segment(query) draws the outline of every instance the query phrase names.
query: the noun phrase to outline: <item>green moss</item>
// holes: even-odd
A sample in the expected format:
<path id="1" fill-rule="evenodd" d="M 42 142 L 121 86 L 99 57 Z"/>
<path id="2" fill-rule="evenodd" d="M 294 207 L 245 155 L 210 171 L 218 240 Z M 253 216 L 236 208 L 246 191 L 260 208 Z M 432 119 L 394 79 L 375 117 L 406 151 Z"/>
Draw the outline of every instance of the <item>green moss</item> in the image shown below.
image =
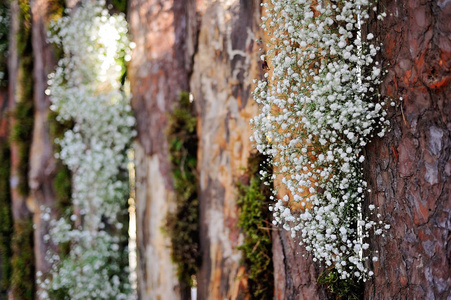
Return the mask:
<path id="1" fill-rule="evenodd" d="M 25 101 L 17 103 L 14 113 L 16 123 L 12 130 L 12 134 L 11 136 L 12 140 L 16 142 L 18 146 L 18 150 L 19 162 L 18 168 L 19 180 L 18 190 L 21 195 L 27 195 L 29 192 L 28 181 L 29 161 L 29 157 L 32 137 L 33 125 L 33 117 L 34 111 L 32 102 L 28 101 Z"/>
<path id="2" fill-rule="evenodd" d="M 127 13 L 127 7 L 128 1 L 126 0 L 113 0 L 112 3 L 115 9 L 123 13 Z"/>
<path id="3" fill-rule="evenodd" d="M 181 93 L 179 101 L 172 114 L 169 118 L 169 129 L 170 161 L 172 165 L 172 174 L 176 196 L 176 203 L 177 207 L 173 213 L 169 213 L 167 217 L 167 231 L 170 237 L 172 244 L 172 259 L 176 263 L 178 277 L 184 290 L 182 293 L 189 293 L 189 288 L 194 284 L 193 280 L 198 270 L 199 258 L 199 204 L 197 190 L 197 152 L 198 142 L 196 130 L 197 119 L 194 114 L 194 109 L 192 104 L 189 99 L 189 93 Z"/>
<path id="4" fill-rule="evenodd" d="M 13 252 L 12 263 L 12 269 L 13 267 L 11 286 L 13 295 L 15 299 L 34 299 L 35 287 L 34 282 L 35 274 L 33 244 L 33 225 L 31 220 L 25 220 L 14 223 L 14 231 L 12 241 L 12 248 Z"/>
<path id="5" fill-rule="evenodd" d="M 17 42 L 20 64 L 19 69 L 18 101 L 14 113 L 14 117 L 16 121 L 15 125 L 12 129 L 12 133 L 11 138 L 17 143 L 18 147 L 19 164 L 18 168 L 19 176 L 19 181 L 18 192 L 26 196 L 29 192 L 28 182 L 29 160 L 29 156 L 32 138 L 34 109 L 33 106 L 33 75 L 33 61 L 31 35 L 31 23 L 29 2 L 25 0 L 19 0 L 20 12 L 19 16 L 20 24 L 19 33 L 17 37 Z"/>
<path id="6" fill-rule="evenodd" d="M 324 285 L 334 299 L 343 300 L 354 300 L 363 299 L 364 293 L 364 286 L 362 281 L 357 281 L 350 279 L 345 280 L 341 279 L 339 274 L 337 270 L 333 267 L 328 267 L 318 278 L 318 283 Z"/>
<path id="7" fill-rule="evenodd" d="M 55 207 L 62 213 L 66 212 L 67 210 L 71 208 L 72 185 L 71 180 L 71 173 L 69 169 L 63 164 L 61 160 L 57 159 L 56 162 L 56 168 L 55 176 L 53 181 L 54 189 L 56 193 L 56 202 Z M 73 122 L 68 122 L 62 123 L 56 120 L 57 114 L 56 112 L 50 112 L 48 116 L 49 129 L 51 138 L 52 140 L 59 139 L 63 138 L 65 131 L 73 127 Z M 56 143 L 54 143 L 54 150 L 57 154 L 61 151 L 61 147 Z"/>
<path id="8" fill-rule="evenodd" d="M 8 143 L 4 140 L 0 140 L 0 218 L 0 252 L 2 264 L 0 288 L 0 299 L 2 295 L 6 297 L 7 291 L 10 286 L 12 271 L 11 259 L 12 255 L 11 243 L 12 235 L 12 227 L 13 229 L 12 220 L 11 204 L 10 185 L 9 183 L 10 179 L 10 152 Z"/>
<path id="9" fill-rule="evenodd" d="M 264 184 L 260 177 L 259 172 L 262 168 L 269 168 L 265 165 L 266 159 L 261 155 L 251 155 L 248 162 L 248 168 L 244 176 L 242 182 L 237 182 L 238 194 L 237 204 L 240 210 L 238 225 L 241 228 L 244 235 L 244 242 L 239 248 L 243 254 L 243 264 L 246 266 L 249 286 L 249 292 L 252 299 L 273 299 L 274 293 L 274 285 L 272 255 L 272 242 L 270 228 L 270 213 L 268 208 L 270 199 L 271 192 L 269 186 Z"/>
<path id="10" fill-rule="evenodd" d="M 111 14 L 120 13 L 122 13 L 127 14 L 128 2 L 128 0 L 107 0 L 107 7 Z"/>

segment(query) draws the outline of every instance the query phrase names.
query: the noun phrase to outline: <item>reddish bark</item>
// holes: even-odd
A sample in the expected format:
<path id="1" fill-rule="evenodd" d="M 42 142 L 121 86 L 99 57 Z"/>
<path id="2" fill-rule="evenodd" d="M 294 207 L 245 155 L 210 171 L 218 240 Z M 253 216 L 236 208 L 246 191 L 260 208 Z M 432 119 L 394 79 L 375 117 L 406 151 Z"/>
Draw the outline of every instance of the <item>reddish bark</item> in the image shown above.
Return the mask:
<path id="1" fill-rule="evenodd" d="M 384 21 L 370 23 L 370 30 L 377 33 L 384 45 L 382 56 L 388 73 L 382 87 L 382 93 L 395 98 L 399 106 L 388 111 L 392 130 L 382 139 L 377 139 L 367 148 L 366 177 L 373 192 L 369 194 L 369 202 L 381 207 L 379 211 L 392 228 L 384 235 L 371 240 L 371 247 L 379 252 L 379 261 L 373 263 L 374 277 L 366 286 L 365 299 L 449 299 L 451 295 L 451 272 L 450 223 L 451 147 L 451 72 L 451 1 L 392 1 L 384 0 L 379 3 L 379 8 L 384 9 L 389 15 Z M 399 103 L 398 97 L 405 99 Z"/>

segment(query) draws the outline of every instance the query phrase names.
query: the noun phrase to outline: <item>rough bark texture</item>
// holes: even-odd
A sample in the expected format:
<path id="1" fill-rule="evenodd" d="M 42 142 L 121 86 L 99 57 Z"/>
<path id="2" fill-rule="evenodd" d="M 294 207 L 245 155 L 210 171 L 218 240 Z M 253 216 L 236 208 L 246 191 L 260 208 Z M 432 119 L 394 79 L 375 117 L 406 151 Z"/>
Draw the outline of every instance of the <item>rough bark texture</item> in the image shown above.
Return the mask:
<path id="1" fill-rule="evenodd" d="M 320 273 L 318 266 L 312 260 L 312 258 L 307 251 L 291 238 L 290 233 L 284 230 L 273 231 L 273 256 L 274 270 L 275 292 L 275 299 L 280 300 L 293 300 L 328 299 L 325 289 L 317 284 L 317 279 Z"/>
<path id="2" fill-rule="evenodd" d="M 49 96 L 44 93 L 47 86 L 47 75 L 54 71 L 55 59 L 51 46 L 47 42 L 47 30 L 49 23 L 48 17 L 50 13 L 49 1 L 45 0 L 32 0 L 30 3 L 32 14 L 32 38 L 34 58 L 34 67 L 33 71 L 34 85 L 34 118 L 33 135 L 30 156 L 30 170 L 28 175 L 30 190 L 30 197 L 29 202 L 33 211 L 34 233 L 34 248 L 36 264 L 36 272 L 41 272 L 45 274 L 50 270 L 51 266 L 45 259 L 46 252 L 49 250 L 50 243 L 44 241 L 44 236 L 49 233 L 50 226 L 49 221 L 44 221 L 41 217 L 41 210 L 46 207 L 52 207 L 55 203 L 56 197 L 53 183 L 55 167 L 53 141 L 49 131 L 49 122 L 48 118 L 50 102 Z"/>
<path id="3" fill-rule="evenodd" d="M 390 109 L 391 132 L 383 139 L 376 140 L 367 149 L 367 179 L 373 192 L 369 194 L 369 201 L 380 207 L 380 212 L 391 225 L 391 229 L 384 236 L 371 239 L 371 248 L 379 251 L 379 261 L 373 264 L 375 276 L 366 286 L 366 299 L 451 299 L 451 293 L 451 216 L 451 196 L 450 192 L 451 178 L 451 84 L 451 39 L 451 1 L 392 1 L 384 0 L 378 5 L 391 14 L 382 22 L 371 24 L 371 29 L 378 33 L 384 45 L 383 60 L 389 71 L 382 86 L 382 92 L 395 98 L 404 97 L 399 107 Z"/>
<path id="4" fill-rule="evenodd" d="M 174 208 L 173 190 L 168 155 L 168 143 L 166 135 L 167 125 L 167 115 L 182 91 L 189 91 L 188 81 L 194 47 L 190 38 L 196 22 L 195 11 L 190 19 L 187 14 L 193 13 L 194 2 L 181 0 L 156 1 L 135 0 L 130 2 L 129 16 L 131 31 L 136 46 L 129 71 L 133 97 L 132 104 L 137 120 L 138 137 L 136 144 L 136 191 L 138 263 L 137 270 L 139 295 L 141 299 L 176 299 L 179 294 L 175 268 L 170 259 L 170 239 L 161 231 L 165 226 L 167 213 Z"/>
<path id="5" fill-rule="evenodd" d="M 194 61 L 194 70 L 190 84 L 199 117 L 198 125 L 199 145 L 198 165 L 200 177 L 201 229 L 201 243 L 202 263 L 198 280 L 198 299 L 241 299 L 245 297 L 247 281 L 244 275 L 244 267 L 240 266 L 241 253 L 237 248 L 243 239 L 237 226 L 238 214 L 236 203 L 237 193 L 235 182 L 247 164 L 247 159 L 252 148 L 249 138 L 251 131 L 249 123 L 251 117 L 257 113 L 257 106 L 251 102 L 252 79 L 258 77 L 261 71 L 258 66 L 259 56 L 256 42 L 258 28 L 257 24 L 260 16 L 260 1 L 208 1 L 204 7 L 199 35 L 198 48 Z"/>

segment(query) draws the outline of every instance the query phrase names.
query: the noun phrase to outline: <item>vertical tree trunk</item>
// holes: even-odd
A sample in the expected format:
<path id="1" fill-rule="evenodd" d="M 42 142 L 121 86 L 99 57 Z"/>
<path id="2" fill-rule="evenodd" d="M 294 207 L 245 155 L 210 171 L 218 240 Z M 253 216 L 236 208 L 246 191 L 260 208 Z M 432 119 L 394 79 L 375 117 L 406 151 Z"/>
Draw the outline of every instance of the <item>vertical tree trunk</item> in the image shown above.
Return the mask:
<path id="1" fill-rule="evenodd" d="M 138 293 L 141 299 L 175 299 L 179 298 L 178 283 L 175 272 L 175 266 L 171 263 L 169 237 L 163 233 L 167 213 L 174 208 L 174 200 L 170 165 L 168 156 L 167 125 L 167 115 L 181 92 L 189 90 L 188 81 L 194 47 L 190 43 L 189 35 L 192 30 L 188 10 L 193 7 L 194 1 L 174 0 L 157 1 L 153 0 L 135 0 L 130 2 L 129 16 L 132 35 L 136 44 L 129 70 L 131 86 L 133 97 L 132 104 L 137 120 L 138 137 L 135 146 L 136 170 L 137 247 L 138 257 L 137 275 L 138 279 Z"/>
<path id="2" fill-rule="evenodd" d="M 281 229 L 278 231 L 273 231 L 273 257 L 274 269 L 275 291 L 275 299 L 280 300 L 293 300 L 328 299 L 325 288 L 318 285 L 317 280 L 320 273 L 318 265 L 312 261 L 312 256 L 306 251 L 304 247 L 298 245 L 298 242 L 291 238 L 290 232 Z"/>
<path id="3" fill-rule="evenodd" d="M 30 88 L 27 84 L 33 74 L 28 74 L 31 61 L 31 50 L 29 38 L 31 24 L 29 19 L 25 20 L 30 13 L 27 5 L 20 6 L 20 1 L 11 1 L 10 7 L 11 19 L 9 50 L 9 93 L 10 127 L 12 134 L 10 153 L 11 153 L 11 197 L 14 228 L 12 239 L 12 283 L 9 295 L 11 299 L 32 299 L 34 295 L 34 267 L 32 231 L 32 214 L 28 201 L 28 184 L 27 180 L 28 166 L 28 138 L 30 134 L 28 131 L 30 106 L 32 100 L 29 96 Z"/>
<path id="4" fill-rule="evenodd" d="M 237 249 L 242 240 L 240 229 L 237 225 L 238 218 L 236 181 L 246 167 L 248 157 L 252 148 L 249 138 L 251 134 L 250 120 L 257 112 L 257 107 L 251 99 L 252 81 L 260 75 L 258 45 L 256 44 L 260 14 L 260 1 L 209 1 L 204 8 L 199 35 L 198 48 L 194 61 L 194 70 L 190 83 L 199 117 L 198 125 L 199 145 L 198 165 L 200 180 L 200 224 L 202 264 L 198 278 L 198 291 L 199 299 L 243 299 L 246 293 L 247 281 L 244 275 L 245 269 L 240 263 L 241 251 Z"/>
<path id="5" fill-rule="evenodd" d="M 49 222 L 41 218 L 43 211 L 46 207 L 52 207 L 55 203 L 56 196 L 53 183 L 55 166 L 53 143 L 49 130 L 49 122 L 48 118 L 50 102 L 49 96 L 44 93 L 47 88 L 47 75 L 54 71 L 55 61 L 51 45 L 47 44 L 47 32 L 51 13 L 50 8 L 50 2 L 45 0 L 31 0 L 30 3 L 32 14 L 32 38 L 34 58 L 34 68 L 33 72 L 34 84 L 34 108 L 35 106 L 34 118 L 33 135 L 30 156 L 30 169 L 29 173 L 30 199 L 34 212 L 33 220 L 34 224 L 34 248 L 36 264 L 36 272 L 41 272 L 45 274 L 50 270 L 51 266 L 45 259 L 46 253 L 49 249 L 50 243 L 44 241 L 44 236 L 48 234 L 50 226 Z"/>
<path id="6" fill-rule="evenodd" d="M 373 263 L 375 275 L 366 286 L 366 299 L 449 299 L 451 295 L 450 215 L 451 207 L 450 195 L 451 177 L 451 84 L 451 39 L 451 3 L 447 1 L 393 1 L 383 0 L 378 6 L 389 14 L 385 21 L 372 23 L 369 30 L 377 33 L 384 45 L 382 54 L 384 63 L 389 71 L 382 86 L 382 93 L 396 98 L 403 97 L 398 107 L 390 109 L 389 117 L 392 130 L 385 138 L 377 140 L 368 147 L 366 165 L 368 182 L 373 191 L 369 196 L 369 202 L 381 207 L 379 212 L 392 227 L 386 234 L 371 240 L 371 247 L 379 252 L 379 260 Z"/>
<path id="7" fill-rule="evenodd" d="M 21 78 L 25 74 L 20 74 L 19 65 L 18 45 L 19 23 L 19 5 L 17 1 L 11 1 L 11 25 L 9 51 L 10 55 L 9 60 L 9 109 L 11 113 L 10 116 L 10 127 L 12 131 L 17 122 L 16 122 L 14 115 L 14 108 L 15 110 L 20 94 L 24 88 L 20 86 Z M 12 139 L 11 144 L 11 158 L 12 162 L 11 171 L 11 181 L 12 207 L 13 215 L 15 220 L 20 220 L 24 218 L 28 218 L 31 215 L 29 210 L 26 205 L 26 195 L 21 195 L 18 189 L 20 177 L 18 168 L 19 164 L 19 154 L 18 143 Z M 31 74 L 27 74 L 27 76 L 32 76 Z"/>

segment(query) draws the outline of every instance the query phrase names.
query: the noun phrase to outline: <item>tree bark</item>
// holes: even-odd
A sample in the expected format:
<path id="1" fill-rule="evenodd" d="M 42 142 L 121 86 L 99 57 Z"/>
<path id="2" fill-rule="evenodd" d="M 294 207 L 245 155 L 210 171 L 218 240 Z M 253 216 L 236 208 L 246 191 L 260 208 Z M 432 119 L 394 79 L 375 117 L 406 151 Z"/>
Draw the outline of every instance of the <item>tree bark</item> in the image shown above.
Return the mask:
<path id="1" fill-rule="evenodd" d="M 318 285 L 317 281 L 320 271 L 318 265 L 313 262 L 312 258 L 304 247 L 298 245 L 298 242 L 291 238 L 290 232 L 280 229 L 273 232 L 273 257 L 274 269 L 275 291 L 275 299 L 280 300 L 294 300 L 329 299 L 325 288 Z"/>
<path id="2" fill-rule="evenodd" d="M 373 192 L 369 194 L 369 202 L 380 207 L 378 211 L 392 227 L 385 235 L 371 239 L 371 248 L 378 251 L 379 260 L 373 263 L 374 277 L 366 286 L 366 299 L 449 299 L 451 295 L 451 237 L 449 233 L 451 229 L 450 217 L 451 155 L 451 76 L 450 72 L 451 62 L 451 3 L 447 1 L 384 1 L 379 2 L 379 8 L 387 12 L 388 16 L 384 21 L 370 23 L 369 30 L 377 33 L 384 45 L 382 53 L 383 61 L 388 72 L 382 85 L 382 94 L 393 97 L 399 106 L 388 111 L 392 130 L 382 139 L 377 139 L 367 148 L 366 177 Z M 397 101 L 400 96 L 404 101 Z"/>
<path id="3" fill-rule="evenodd" d="M 135 146 L 136 170 L 137 249 L 138 257 L 137 275 L 138 279 L 138 294 L 141 299 L 176 299 L 180 297 L 179 285 L 171 259 L 170 240 L 162 231 L 166 225 L 166 217 L 168 212 L 174 209 L 174 197 L 168 152 L 167 129 L 167 115 L 181 92 L 189 90 L 188 82 L 194 48 L 191 37 L 193 26 L 192 20 L 196 19 L 195 12 L 192 18 L 187 15 L 193 12 L 194 1 L 174 0 L 159 1 L 155 0 L 131 0 L 128 14 L 132 35 L 136 44 L 129 70 L 131 86 L 133 97 L 132 104 L 137 120 L 138 137 Z"/>
<path id="4" fill-rule="evenodd" d="M 8 70 L 9 74 L 9 111 L 11 112 L 10 117 L 10 129 L 14 128 L 16 121 L 13 113 L 19 98 L 22 88 L 20 85 L 20 78 L 25 75 L 19 73 L 19 60 L 17 42 L 17 36 L 19 33 L 19 6 L 17 1 L 12 1 L 10 7 L 11 11 L 11 24 L 9 50 L 9 66 Z M 26 196 L 19 193 L 18 188 L 20 178 L 18 169 L 19 163 L 19 151 L 17 142 L 13 140 L 11 142 L 11 182 L 12 210 L 14 219 L 17 220 L 30 217 L 30 212 L 26 204 Z"/>
<path id="5" fill-rule="evenodd" d="M 45 257 L 48 250 L 50 250 L 50 243 L 44 241 L 44 237 L 48 234 L 50 227 L 50 221 L 43 220 L 41 217 L 46 207 L 53 208 L 56 200 L 54 185 L 55 165 L 53 141 L 49 131 L 49 120 L 48 120 L 50 101 L 49 96 L 45 95 L 45 90 L 48 88 L 47 77 L 54 69 L 56 60 L 53 53 L 52 48 L 47 42 L 47 32 L 49 23 L 50 9 L 50 2 L 45 0 L 31 0 L 30 3 L 32 14 L 32 37 L 34 61 L 33 77 L 34 79 L 34 118 L 33 135 L 30 156 L 30 170 L 28 176 L 30 191 L 30 198 L 29 203 L 33 206 L 34 240 L 34 247 L 36 266 L 36 272 L 48 273 L 52 266 L 46 261 Z"/>
<path id="6" fill-rule="evenodd" d="M 259 66 L 259 50 L 256 42 L 259 36 L 260 1 L 207 1 L 204 6 L 199 35 L 198 50 L 194 59 L 194 70 L 190 83 L 191 89 L 199 116 L 198 126 L 199 144 L 198 165 L 200 180 L 200 226 L 202 263 L 198 278 L 198 291 L 199 299 L 245 299 L 247 291 L 247 280 L 244 274 L 246 269 L 241 264 L 241 251 L 236 248 L 243 242 L 240 229 L 237 225 L 238 217 L 236 181 L 246 167 L 248 157 L 253 148 L 248 138 L 251 134 L 250 120 L 257 112 L 257 107 L 251 99 L 252 81 L 263 73 Z"/>
<path id="7" fill-rule="evenodd" d="M 9 80 L 9 95 L 8 103 L 10 115 L 9 122 L 9 128 L 12 133 L 13 137 L 10 144 L 11 164 L 10 175 L 10 185 L 12 212 L 14 228 L 12 239 L 12 275 L 11 288 L 9 294 L 9 299 L 31 299 L 34 295 L 34 263 L 32 245 L 32 215 L 31 206 L 28 200 L 28 196 L 23 187 L 27 185 L 24 172 L 28 170 L 28 166 L 24 166 L 23 160 L 23 156 L 29 153 L 24 153 L 28 147 L 24 148 L 24 141 L 18 141 L 16 126 L 23 126 L 17 119 L 17 107 L 20 101 L 26 101 L 28 96 L 26 93 L 28 87 L 23 83 L 26 76 L 32 76 L 32 74 L 27 74 L 23 67 L 30 61 L 28 45 L 28 32 L 25 24 L 21 24 L 21 19 L 26 12 L 22 12 L 18 1 L 11 1 L 10 6 L 10 30 L 8 66 Z"/>

